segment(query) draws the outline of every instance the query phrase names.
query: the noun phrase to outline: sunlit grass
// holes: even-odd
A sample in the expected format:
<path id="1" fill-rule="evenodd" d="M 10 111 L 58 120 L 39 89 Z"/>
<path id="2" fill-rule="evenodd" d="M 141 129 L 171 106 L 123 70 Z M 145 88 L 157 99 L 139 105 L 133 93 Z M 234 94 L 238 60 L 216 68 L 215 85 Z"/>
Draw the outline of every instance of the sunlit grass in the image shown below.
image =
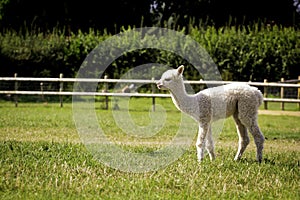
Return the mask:
<path id="1" fill-rule="evenodd" d="M 244 155 L 242 160 L 238 162 L 233 161 L 237 148 L 237 136 L 233 120 L 229 118 L 225 122 L 222 131 L 216 138 L 216 149 L 217 159 L 212 163 L 207 156 L 201 165 L 197 162 L 194 144 L 175 162 L 157 171 L 142 173 L 127 173 L 113 169 L 95 160 L 82 143 L 76 129 L 73 117 L 71 104 L 66 104 L 61 109 L 58 104 L 21 104 L 16 109 L 12 103 L 1 103 L 0 108 L 0 178 L 0 199 L 7 199 L 299 199 L 300 159 L 300 117 L 259 115 L 259 124 L 266 138 L 263 163 L 259 164 L 255 162 L 255 146 L 251 136 L 251 142 Z M 170 99 L 157 99 L 157 103 L 166 109 L 166 125 L 155 136 L 148 138 L 141 138 L 127 135 L 125 130 L 117 126 L 111 110 L 103 110 L 97 107 L 96 111 L 99 123 L 105 129 L 105 133 L 112 141 L 130 144 L 124 146 L 124 150 L 141 151 L 151 151 L 172 138 L 177 130 L 181 114 L 174 107 Z M 151 111 L 151 99 L 134 99 L 130 100 L 129 111 L 133 121 L 140 126 L 148 126 L 151 122 Z M 197 127 L 189 129 L 192 133 L 197 134 Z"/>
<path id="2" fill-rule="evenodd" d="M 300 111 L 300 104 L 298 103 L 284 103 L 284 108 L 283 110 L 288 111 Z M 280 102 L 268 102 L 267 105 L 267 109 L 270 110 L 282 110 L 282 109 L 281 104 Z M 264 105 L 265 104 L 261 105 L 260 109 L 264 109 Z"/>

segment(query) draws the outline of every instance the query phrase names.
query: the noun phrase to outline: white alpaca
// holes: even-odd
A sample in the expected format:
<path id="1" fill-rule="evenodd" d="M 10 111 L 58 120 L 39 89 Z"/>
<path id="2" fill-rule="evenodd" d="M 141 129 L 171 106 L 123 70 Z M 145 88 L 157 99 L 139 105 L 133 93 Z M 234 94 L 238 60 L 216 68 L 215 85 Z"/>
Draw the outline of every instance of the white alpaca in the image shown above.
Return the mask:
<path id="1" fill-rule="evenodd" d="M 187 94 L 184 85 L 182 75 L 185 67 L 182 65 L 176 69 L 169 70 L 165 72 L 157 83 L 157 87 L 160 89 L 166 89 L 170 91 L 173 102 L 179 110 L 186 113 L 196 120 L 199 124 L 199 130 L 196 144 L 198 161 L 201 161 L 204 156 L 205 147 L 208 152 L 211 160 L 215 159 L 214 147 L 214 143 L 212 138 L 211 123 L 219 119 L 233 116 L 235 121 L 239 138 L 239 145 L 235 160 L 240 159 L 250 140 L 247 132 L 247 128 L 253 136 L 257 150 L 257 159 L 260 163 L 262 160 L 262 153 L 264 141 L 264 137 L 258 126 L 257 120 L 258 108 L 264 99 L 261 93 L 256 87 L 252 87 L 246 84 L 239 84 L 235 83 L 226 85 L 203 90 L 193 95 Z"/>

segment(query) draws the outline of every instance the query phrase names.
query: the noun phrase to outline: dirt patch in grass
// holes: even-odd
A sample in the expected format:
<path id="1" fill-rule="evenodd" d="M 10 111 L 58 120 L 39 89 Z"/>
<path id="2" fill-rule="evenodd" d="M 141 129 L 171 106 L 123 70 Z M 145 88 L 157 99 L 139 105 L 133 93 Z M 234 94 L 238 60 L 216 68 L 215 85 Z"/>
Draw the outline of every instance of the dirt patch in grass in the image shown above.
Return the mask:
<path id="1" fill-rule="evenodd" d="M 270 110 L 259 110 L 258 113 L 262 115 L 280 115 L 295 116 L 299 116 L 300 118 L 300 111 L 286 111 Z"/>

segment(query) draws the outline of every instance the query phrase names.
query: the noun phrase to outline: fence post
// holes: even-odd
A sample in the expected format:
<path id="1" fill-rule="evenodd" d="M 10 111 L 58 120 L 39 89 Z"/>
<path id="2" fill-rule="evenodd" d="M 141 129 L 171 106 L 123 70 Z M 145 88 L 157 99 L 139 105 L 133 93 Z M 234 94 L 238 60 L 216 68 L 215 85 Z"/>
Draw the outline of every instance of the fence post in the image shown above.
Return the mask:
<path id="1" fill-rule="evenodd" d="M 266 86 L 264 86 L 264 96 L 263 94 L 264 98 L 267 98 L 268 94 L 267 95 L 268 91 L 268 87 Z M 268 102 L 266 101 L 264 101 L 264 109 L 267 110 L 268 110 Z M 267 79 L 264 79 L 264 83 L 267 83 Z"/>
<path id="2" fill-rule="evenodd" d="M 280 92 L 280 98 L 283 99 L 284 97 L 284 87 L 281 87 Z M 284 110 L 284 102 L 281 102 L 280 104 L 281 110 Z M 284 78 L 281 78 L 280 82 L 283 83 L 284 83 Z"/>
<path id="3" fill-rule="evenodd" d="M 44 102 L 44 98 L 43 89 L 43 82 L 40 83 L 41 97 L 41 101 Z"/>
<path id="4" fill-rule="evenodd" d="M 15 107 L 18 107 L 18 98 L 17 94 L 14 95 Z M 18 89 L 18 84 L 17 80 L 15 80 L 15 82 L 14 89 L 16 93 Z M 14 78 L 17 79 L 17 73 L 15 73 L 14 76 Z"/>
<path id="5" fill-rule="evenodd" d="M 152 110 L 154 113 L 155 109 L 155 97 L 152 97 Z M 155 94 L 155 86 L 152 82 L 151 86 L 152 88 L 152 94 Z M 154 82 L 154 78 L 153 76 L 151 80 Z"/>
<path id="6" fill-rule="evenodd" d="M 108 96 L 105 96 L 105 109 L 108 110 Z M 106 82 L 103 84 L 105 85 L 104 88 L 104 92 L 107 93 L 108 91 L 108 83 Z M 106 75 L 105 74 L 104 79 L 107 79 L 108 77 L 108 75 Z"/>
<path id="7" fill-rule="evenodd" d="M 60 81 L 59 88 L 59 92 L 62 92 L 63 90 L 63 81 Z M 61 95 L 59 95 L 60 103 L 60 107 L 63 107 L 63 96 Z M 60 72 L 59 78 L 62 79 L 63 78 L 63 74 L 61 73 Z"/>
<path id="8" fill-rule="evenodd" d="M 298 99 L 300 99 L 300 87 L 298 87 Z M 300 85 L 300 76 L 298 76 L 298 85 Z M 300 103 L 298 103 L 298 109 L 300 112 Z"/>

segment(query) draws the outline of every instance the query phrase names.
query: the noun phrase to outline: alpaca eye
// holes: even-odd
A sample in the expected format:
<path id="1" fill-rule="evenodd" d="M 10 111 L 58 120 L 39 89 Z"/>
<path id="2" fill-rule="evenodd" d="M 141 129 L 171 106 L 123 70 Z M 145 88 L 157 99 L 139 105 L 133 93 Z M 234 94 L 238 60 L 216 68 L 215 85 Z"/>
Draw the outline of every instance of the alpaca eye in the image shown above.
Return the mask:
<path id="1" fill-rule="evenodd" d="M 165 81 L 171 81 L 171 78 L 166 78 Z"/>

